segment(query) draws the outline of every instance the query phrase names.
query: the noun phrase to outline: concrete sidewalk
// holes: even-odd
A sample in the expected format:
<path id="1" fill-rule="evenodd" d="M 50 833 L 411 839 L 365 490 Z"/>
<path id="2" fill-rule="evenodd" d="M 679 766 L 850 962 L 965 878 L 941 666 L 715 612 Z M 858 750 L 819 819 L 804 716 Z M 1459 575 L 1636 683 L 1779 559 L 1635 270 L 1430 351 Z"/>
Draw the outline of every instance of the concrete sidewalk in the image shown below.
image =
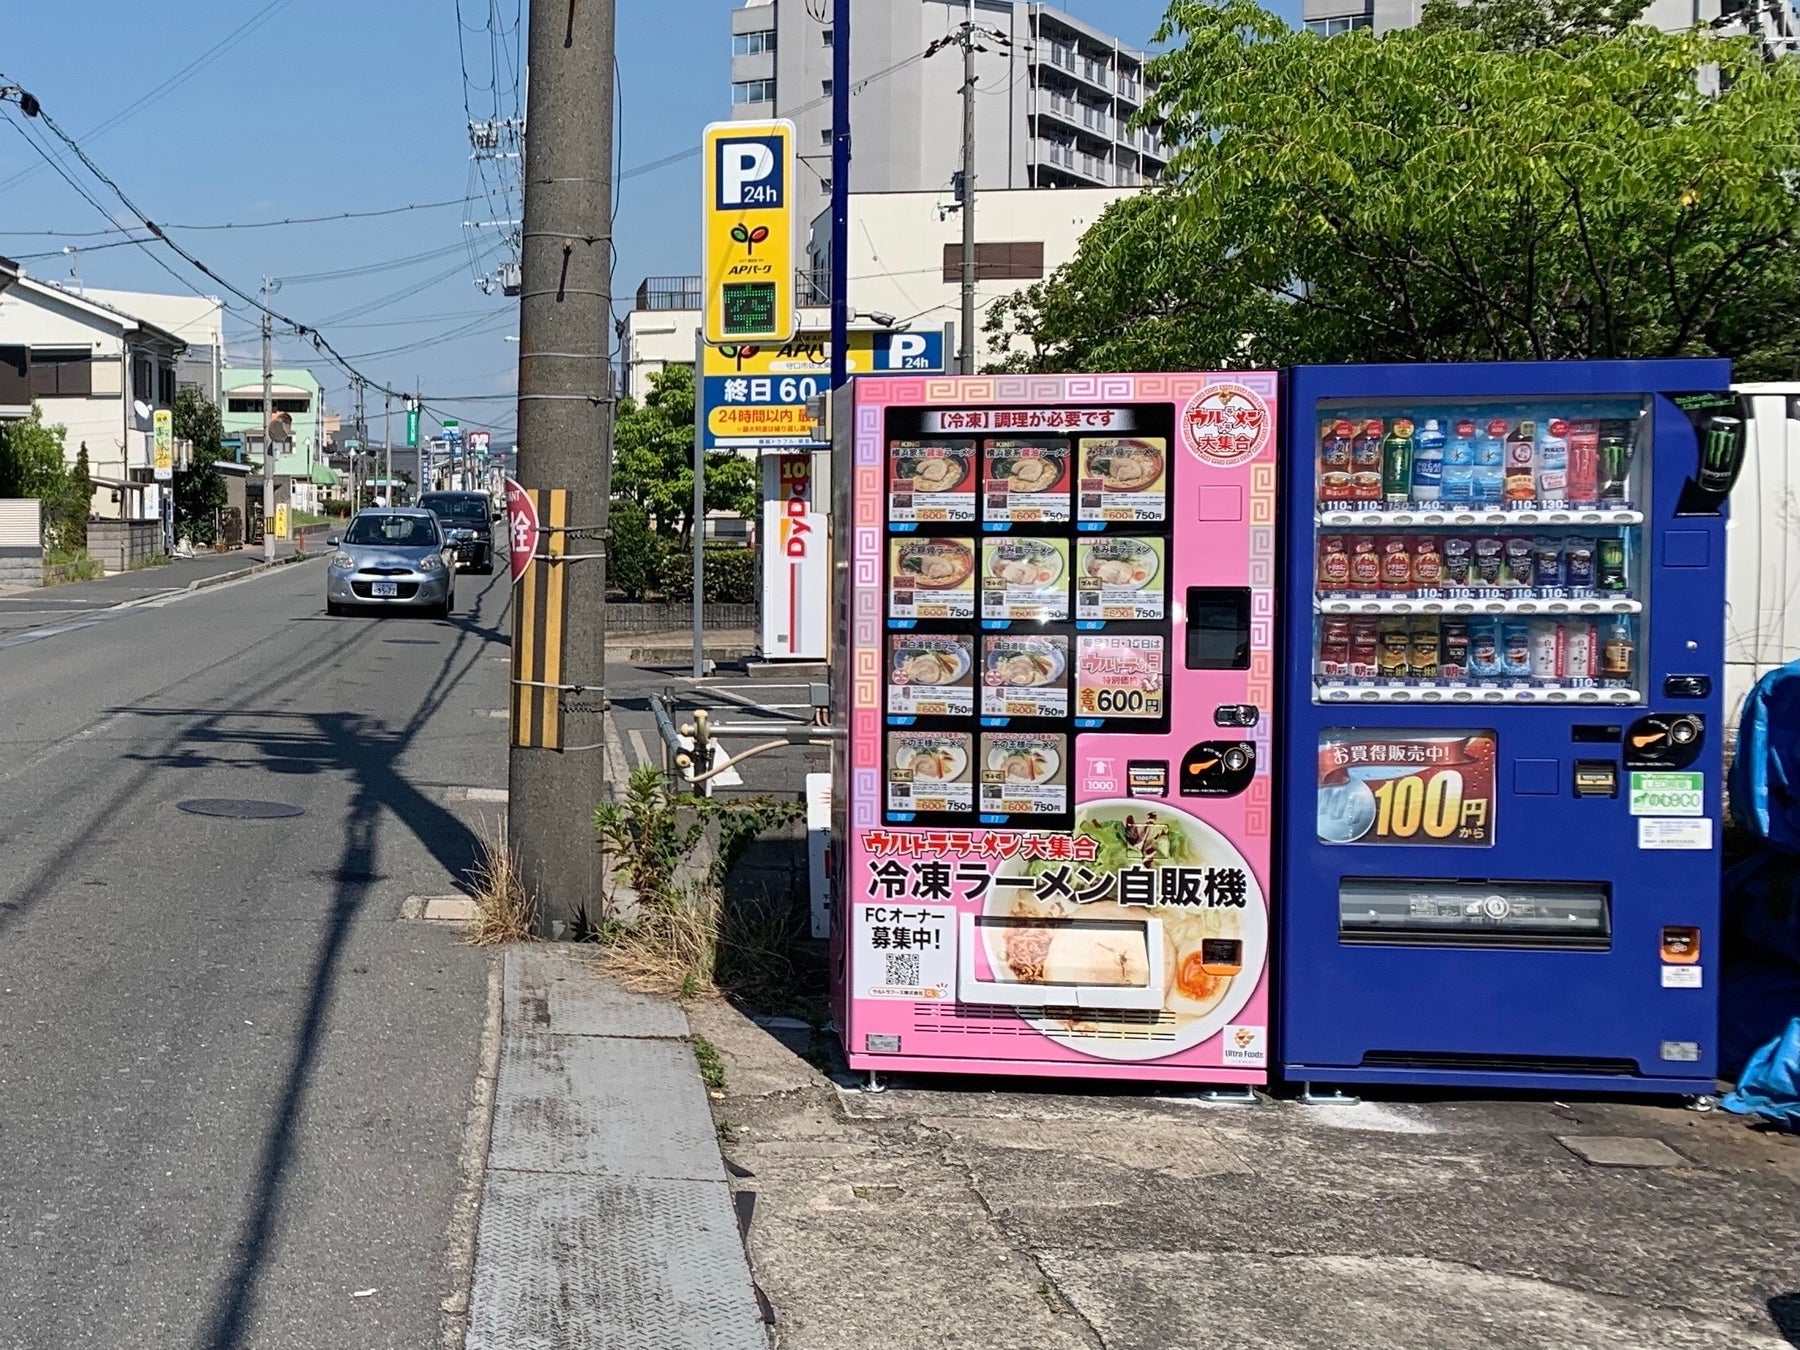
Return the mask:
<path id="1" fill-rule="evenodd" d="M 713 1042 L 726 1066 L 725 1096 L 713 1106 L 739 1190 L 755 1192 L 750 1248 L 781 1350 L 1313 1350 L 1776 1350 L 1800 1344 L 1800 1139 L 1763 1133 L 1739 1118 L 1652 1105 L 1431 1099 L 1316 1108 L 1285 1101 L 1238 1108 L 1143 1092 L 994 1079 L 900 1078 L 881 1096 L 855 1090 L 831 1039 L 793 1021 L 761 1025 L 716 1001 L 689 1009 L 693 1030 Z"/>
<path id="2" fill-rule="evenodd" d="M 500 1055 L 479 1225 L 465 1350 L 767 1350 L 768 1345 L 685 1018 L 677 1004 L 625 992 L 598 976 L 592 947 L 533 944 L 505 950 Z"/>

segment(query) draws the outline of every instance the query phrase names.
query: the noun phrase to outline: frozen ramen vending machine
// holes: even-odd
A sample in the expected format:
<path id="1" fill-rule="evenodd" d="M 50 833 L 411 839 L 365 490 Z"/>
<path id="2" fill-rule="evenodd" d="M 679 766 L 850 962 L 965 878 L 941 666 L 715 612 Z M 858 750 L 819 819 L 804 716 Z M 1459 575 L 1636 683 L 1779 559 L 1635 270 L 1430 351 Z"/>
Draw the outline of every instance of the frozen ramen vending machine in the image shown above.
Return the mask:
<path id="1" fill-rule="evenodd" d="M 864 1071 L 936 1071 L 1257 1084 L 1266 1078 L 1277 478 L 1277 375 L 1242 373 L 1048 377 L 863 377 L 852 384 L 835 417 L 834 532 L 839 598 L 834 724 L 849 729 L 833 763 L 833 957 L 835 1009 L 851 1066 Z"/>
<path id="2" fill-rule="evenodd" d="M 1305 368 L 1288 373 L 1282 851 L 1281 1066 L 1291 1080 L 1705 1094 L 1713 1089 L 1718 981 L 1725 501 L 1743 453 L 1743 426 L 1723 360 Z"/>

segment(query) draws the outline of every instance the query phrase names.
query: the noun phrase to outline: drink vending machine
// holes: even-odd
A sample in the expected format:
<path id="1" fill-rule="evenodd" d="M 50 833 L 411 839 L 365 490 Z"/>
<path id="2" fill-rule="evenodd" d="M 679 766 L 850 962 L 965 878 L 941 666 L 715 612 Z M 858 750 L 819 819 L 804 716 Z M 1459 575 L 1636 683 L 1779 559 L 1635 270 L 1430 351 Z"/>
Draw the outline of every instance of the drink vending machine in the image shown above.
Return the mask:
<path id="1" fill-rule="evenodd" d="M 852 382 L 836 424 L 834 528 L 839 625 L 832 723 L 849 729 L 834 758 L 832 966 L 837 1020 L 853 1068 L 1256 1083 L 1266 1079 L 1275 614 L 1278 376 L 1262 373 L 1042 377 L 865 377 Z"/>
<path id="2" fill-rule="evenodd" d="M 1725 502 L 1742 455 L 1743 429 L 1723 360 L 1297 368 L 1285 383 L 1287 576 L 1283 694 L 1281 1064 L 1291 1080 L 1704 1093 L 1713 1090 L 1718 965 Z"/>

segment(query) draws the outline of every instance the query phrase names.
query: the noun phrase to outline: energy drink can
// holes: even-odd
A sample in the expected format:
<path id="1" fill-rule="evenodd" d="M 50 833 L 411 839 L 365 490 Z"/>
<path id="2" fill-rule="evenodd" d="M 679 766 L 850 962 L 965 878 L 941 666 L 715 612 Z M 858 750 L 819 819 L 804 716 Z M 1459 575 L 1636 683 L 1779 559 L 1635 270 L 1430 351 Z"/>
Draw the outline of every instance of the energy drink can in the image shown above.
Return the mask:
<path id="1" fill-rule="evenodd" d="M 1619 536 L 1601 537 L 1597 542 L 1596 586 L 1600 591 L 1610 593 L 1623 593 L 1628 589 L 1626 573 L 1624 539 Z"/>
<path id="2" fill-rule="evenodd" d="M 1701 440 L 1700 466 L 1694 480 L 1696 487 L 1703 491 L 1724 496 L 1733 488 L 1743 458 L 1744 424 L 1740 418 L 1728 415 L 1716 415 L 1709 418 Z"/>
<path id="3" fill-rule="evenodd" d="M 1631 422 L 1619 420 L 1609 420 L 1601 422 L 1598 440 L 1598 474 L 1597 495 L 1602 503 L 1619 505 L 1630 501 L 1629 479 L 1632 457 Z"/>

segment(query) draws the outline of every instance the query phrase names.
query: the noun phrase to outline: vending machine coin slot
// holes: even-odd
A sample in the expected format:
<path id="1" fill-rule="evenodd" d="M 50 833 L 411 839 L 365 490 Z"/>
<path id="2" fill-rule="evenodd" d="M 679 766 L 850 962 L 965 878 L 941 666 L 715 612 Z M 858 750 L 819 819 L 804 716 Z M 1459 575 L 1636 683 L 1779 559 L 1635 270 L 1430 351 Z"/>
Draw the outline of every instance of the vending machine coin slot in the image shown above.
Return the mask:
<path id="1" fill-rule="evenodd" d="M 1246 670 L 1250 663 L 1251 590 L 1246 587 L 1215 588 L 1209 587 L 1190 587 L 1186 593 L 1186 666 L 1194 670 Z"/>
<path id="2" fill-rule="evenodd" d="M 1205 742 L 1194 747 L 1182 758 L 1180 788 L 1182 796 L 1231 797 L 1245 791 L 1254 779 L 1256 770 L 1256 748 L 1253 742 Z"/>
<path id="3" fill-rule="evenodd" d="M 1703 675 L 1672 675 L 1665 677 L 1662 688 L 1663 695 L 1669 698 L 1692 699 L 1705 699 L 1711 696 L 1713 685 L 1710 677 Z"/>
<path id="4" fill-rule="evenodd" d="M 1246 729 L 1255 727 L 1260 719 L 1260 710 L 1253 704 L 1220 705 L 1215 709 L 1214 716 L 1215 725 L 1221 727 L 1242 728 Z"/>
<path id="5" fill-rule="evenodd" d="M 1679 716 L 1653 715 L 1638 719 L 1625 732 L 1625 768 L 1632 769 L 1684 768 L 1697 759 L 1705 743 L 1704 722 L 1698 715 L 1684 714 Z"/>
<path id="6" fill-rule="evenodd" d="M 1618 795 L 1619 767 L 1616 762 L 1604 760 L 1578 760 L 1574 762 L 1573 793 L 1578 798 L 1597 798 L 1616 799 Z"/>

